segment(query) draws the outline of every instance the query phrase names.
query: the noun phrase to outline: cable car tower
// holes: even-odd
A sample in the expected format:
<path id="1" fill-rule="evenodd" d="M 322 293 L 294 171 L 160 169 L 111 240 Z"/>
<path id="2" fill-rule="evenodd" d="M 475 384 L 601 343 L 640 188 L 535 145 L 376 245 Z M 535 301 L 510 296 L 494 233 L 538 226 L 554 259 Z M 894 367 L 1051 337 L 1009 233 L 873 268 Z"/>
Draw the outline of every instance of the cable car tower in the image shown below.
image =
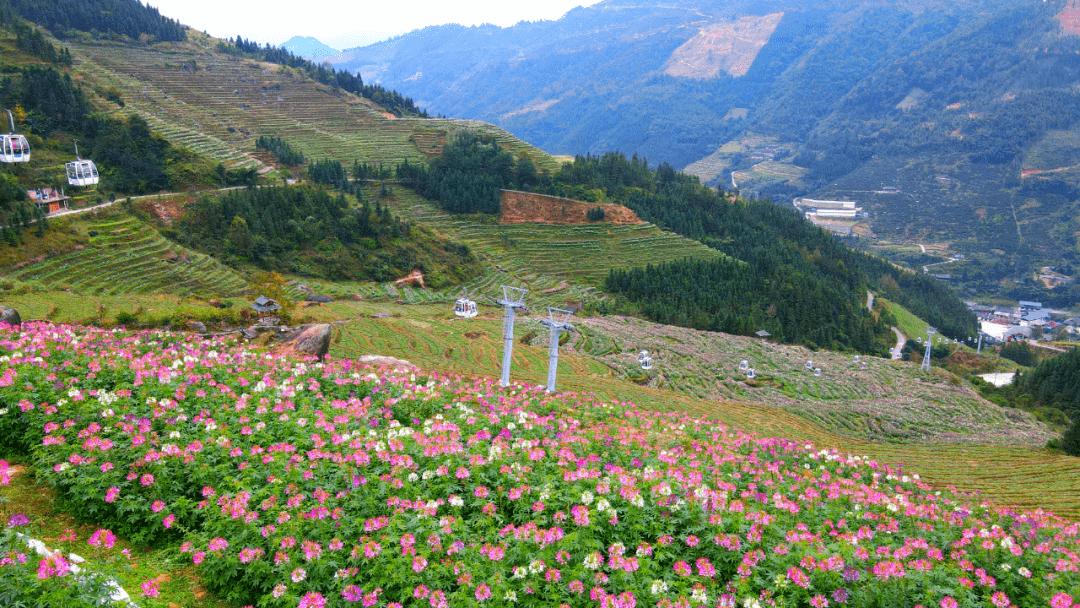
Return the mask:
<path id="1" fill-rule="evenodd" d="M 555 393 L 555 384 L 557 372 L 559 339 L 562 331 L 572 332 L 577 330 L 567 322 L 573 311 L 549 307 L 548 309 L 549 319 L 539 321 L 543 325 L 550 328 L 549 361 L 548 374 L 546 392 Z"/>
<path id="2" fill-rule="evenodd" d="M 926 347 L 924 359 L 921 365 L 921 371 L 927 371 L 930 369 L 931 346 L 932 344 L 933 336 L 936 332 L 936 328 L 932 327 L 928 327 L 927 330 L 928 337 L 925 343 Z"/>
<path id="3" fill-rule="evenodd" d="M 76 140 L 75 144 L 76 160 L 65 164 L 68 182 L 70 186 L 86 187 L 98 185 L 99 180 L 98 171 L 95 164 L 92 160 L 83 160 L 79 155 Z"/>
<path id="4" fill-rule="evenodd" d="M 467 286 L 464 290 L 464 294 L 463 297 L 456 300 L 454 308 L 454 312 L 456 316 L 464 318 L 475 318 L 478 314 L 478 310 L 476 302 L 469 299 Z"/>
<path id="5" fill-rule="evenodd" d="M 29 162 L 31 150 L 26 138 L 20 134 L 16 134 L 13 116 L 11 111 L 7 110 L 11 126 L 11 133 L 0 136 L 0 162 L 11 163 Z"/>
<path id="6" fill-rule="evenodd" d="M 504 326 L 503 330 L 504 346 L 500 385 L 509 387 L 509 378 L 512 355 L 514 332 L 514 318 L 516 309 L 528 310 L 524 304 L 524 298 L 527 293 L 526 289 L 502 285 L 503 299 L 497 302 L 504 307 Z"/>

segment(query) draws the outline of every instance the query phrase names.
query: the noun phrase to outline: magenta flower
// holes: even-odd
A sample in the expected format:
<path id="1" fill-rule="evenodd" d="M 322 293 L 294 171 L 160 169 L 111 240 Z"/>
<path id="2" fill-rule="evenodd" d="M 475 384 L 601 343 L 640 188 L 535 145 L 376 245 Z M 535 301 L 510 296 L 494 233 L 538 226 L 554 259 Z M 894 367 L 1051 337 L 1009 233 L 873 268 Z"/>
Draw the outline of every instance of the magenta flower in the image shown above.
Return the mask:
<path id="1" fill-rule="evenodd" d="M 154 482 L 154 475 L 147 473 L 141 476 L 141 484 L 144 486 L 151 486 Z"/>
<path id="2" fill-rule="evenodd" d="M 479 601 L 485 601 L 491 597 L 491 593 L 490 589 L 487 584 L 481 583 L 477 588 L 474 594 L 475 598 Z"/>
<path id="3" fill-rule="evenodd" d="M 1071 608 L 1073 601 L 1072 596 L 1067 593 L 1061 592 L 1053 596 L 1050 603 L 1052 608 Z"/>
<path id="4" fill-rule="evenodd" d="M 302 597 L 298 605 L 298 608 L 324 608 L 328 602 L 319 592 L 309 592 Z"/>
<path id="5" fill-rule="evenodd" d="M 146 581 L 141 584 L 142 592 L 142 596 L 147 597 L 158 597 L 160 594 L 157 581 L 152 579 Z"/>
<path id="6" fill-rule="evenodd" d="M 194 564 L 200 564 L 204 561 L 206 553 L 202 551 L 196 551 L 192 557 Z"/>
<path id="7" fill-rule="evenodd" d="M 114 502 L 120 494 L 120 489 L 114 486 L 109 488 L 106 493 L 105 502 L 110 503 Z"/>
<path id="8" fill-rule="evenodd" d="M 116 539 L 115 535 L 108 529 L 100 529 L 93 533 L 88 540 L 88 544 L 95 547 L 99 547 L 103 546 L 107 548 L 113 547 Z"/>

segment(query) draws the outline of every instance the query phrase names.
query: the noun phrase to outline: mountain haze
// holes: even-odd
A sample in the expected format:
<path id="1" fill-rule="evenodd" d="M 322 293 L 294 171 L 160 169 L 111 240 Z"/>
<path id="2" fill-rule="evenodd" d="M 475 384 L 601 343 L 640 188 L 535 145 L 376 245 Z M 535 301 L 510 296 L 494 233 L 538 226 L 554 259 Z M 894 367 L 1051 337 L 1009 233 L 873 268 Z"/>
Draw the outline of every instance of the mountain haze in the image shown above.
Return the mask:
<path id="1" fill-rule="evenodd" d="M 339 51 L 323 43 L 316 38 L 308 36 L 295 36 L 278 46 L 281 48 L 287 50 L 298 56 L 310 59 L 315 59 L 337 54 Z"/>

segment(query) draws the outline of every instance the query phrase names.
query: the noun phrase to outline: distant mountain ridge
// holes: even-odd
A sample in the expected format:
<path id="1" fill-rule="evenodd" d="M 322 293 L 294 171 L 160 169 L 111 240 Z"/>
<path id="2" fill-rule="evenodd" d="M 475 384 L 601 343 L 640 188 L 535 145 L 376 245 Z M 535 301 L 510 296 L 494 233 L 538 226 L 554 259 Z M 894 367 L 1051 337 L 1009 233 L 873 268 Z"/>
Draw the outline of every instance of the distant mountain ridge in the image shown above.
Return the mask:
<path id="1" fill-rule="evenodd" d="M 294 36 L 287 41 L 279 45 L 279 48 L 287 50 L 296 55 L 312 60 L 338 54 L 340 51 L 329 46 L 323 43 L 316 38 L 308 36 Z"/>
<path id="2" fill-rule="evenodd" d="M 1080 275 L 1080 41 L 1080 5 L 1074 0 L 855 1 L 740 0 L 719 5 L 698 0 L 646 1 L 605 0 L 591 7 L 574 9 L 557 21 L 523 23 L 510 27 L 450 25 L 431 27 L 328 58 L 334 66 L 403 92 L 434 113 L 491 122 L 553 154 L 601 154 L 612 149 L 665 163 L 731 188 L 733 171 L 739 188 L 784 202 L 801 195 L 824 199 L 854 199 L 871 213 L 863 232 L 877 242 L 937 242 L 966 255 L 970 269 L 950 268 L 978 291 L 1056 301 L 1080 301 L 1080 292 L 1055 294 L 1028 279 L 1042 265 L 1060 266 Z"/>

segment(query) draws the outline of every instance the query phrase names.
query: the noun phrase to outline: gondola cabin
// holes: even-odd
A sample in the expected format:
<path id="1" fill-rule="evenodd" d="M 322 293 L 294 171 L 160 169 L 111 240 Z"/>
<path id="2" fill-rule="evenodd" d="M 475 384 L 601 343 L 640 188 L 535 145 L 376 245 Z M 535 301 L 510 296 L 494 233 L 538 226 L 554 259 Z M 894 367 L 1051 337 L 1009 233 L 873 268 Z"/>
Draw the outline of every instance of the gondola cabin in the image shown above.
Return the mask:
<path id="1" fill-rule="evenodd" d="M 11 133 L 0 136 L 0 162 L 11 163 L 29 162 L 31 152 L 29 144 L 27 140 L 23 135 L 15 133 L 14 119 L 10 110 L 8 110 L 9 117 L 11 125 Z"/>
<path id="2" fill-rule="evenodd" d="M 638 355 L 638 360 L 642 370 L 648 370 L 652 368 L 652 358 L 647 350 L 642 350 Z"/>
<path id="3" fill-rule="evenodd" d="M 476 302 L 465 297 L 456 300 L 454 308 L 454 312 L 456 316 L 464 318 L 475 318 L 478 314 L 478 310 Z"/>
<path id="4" fill-rule="evenodd" d="M 65 163 L 68 183 L 72 186 L 83 187 L 89 187 L 97 185 L 99 181 L 98 171 L 93 161 L 81 159 L 78 152 L 77 143 L 75 144 L 76 160 L 71 162 Z"/>
<path id="5" fill-rule="evenodd" d="M 98 170 L 93 162 L 88 160 L 79 160 L 66 163 L 66 168 L 68 184 L 72 186 L 85 187 L 93 186 L 98 184 L 99 180 Z"/>

